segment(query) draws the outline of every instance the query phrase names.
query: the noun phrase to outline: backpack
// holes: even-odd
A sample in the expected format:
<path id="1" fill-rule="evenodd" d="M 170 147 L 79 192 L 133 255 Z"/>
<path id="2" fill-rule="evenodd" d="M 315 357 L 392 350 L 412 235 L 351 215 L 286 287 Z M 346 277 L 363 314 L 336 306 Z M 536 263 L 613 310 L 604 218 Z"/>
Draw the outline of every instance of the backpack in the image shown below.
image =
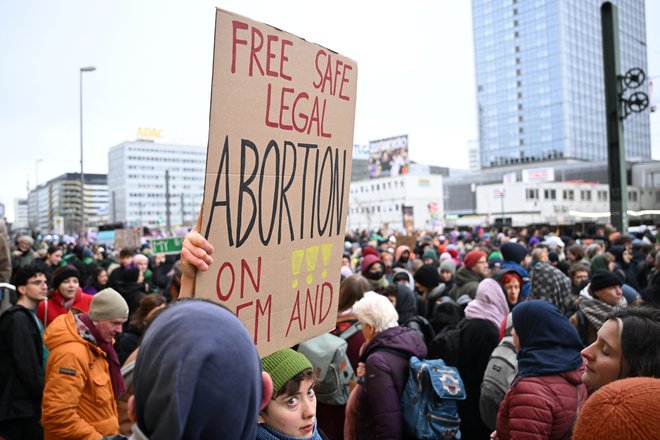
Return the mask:
<path id="1" fill-rule="evenodd" d="M 495 430 L 498 410 L 504 397 L 515 377 L 517 372 L 517 353 L 514 345 L 512 336 L 505 336 L 492 353 L 486 368 L 480 390 L 480 398 L 479 407 L 482 421 L 491 429 Z"/>
<path id="2" fill-rule="evenodd" d="M 12 284 L 6 283 L 0 283 L 0 316 L 7 310 L 16 304 L 18 299 L 18 295 L 16 292 L 16 288 Z"/>
<path id="3" fill-rule="evenodd" d="M 440 333 L 445 327 L 458 324 L 463 319 L 464 315 L 463 307 L 459 306 L 458 303 L 448 296 L 442 296 L 436 300 L 431 312 L 431 316 L 429 318 L 436 334 Z"/>
<path id="4" fill-rule="evenodd" d="M 427 347 L 431 342 L 435 336 L 435 332 L 433 326 L 427 319 L 420 315 L 414 315 L 403 325 L 418 332 L 423 338 L 424 342 Z"/>
<path id="5" fill-rule="evenodd" d="M 464 385 L 456 368 L 447 366 L 442 359 L 432 360 L 421 360 L 413 355 L 409 361 L 409 376 L 401 398 L 402 415 L 405 434 L 419 440 L 436 439 L 461 439 L 460 420 L 457 410 L 457 400 L 464 400 L 466 396 Z"/>
<path id="6" fill-rule="evenodd" d="M 435 336 L 428 347 L 428 359 L 442 359 L 449 366 L 457 367 L 460 359 L 460 338 L 464 320 L 455 325 L 451 325 L 444 327 L 440 333 Z"/>
<path id="7" fill-rule="evenodd" d="M 347 354 L 347 339 L 361 330 L 360 324 L 356 322 L 338 336 L 328 333 L 320 335 L 298 345 L 298 351 L 306 356 L 313 366 L 314 372 L 318 379 L 316 393 L 317 400 L 322 403 L 333 405 L 345 405 L 349 395 L 349 383 L 354 377 L 354 372 Z"/>
<path id="8" fill-rule="evenodd" d="M 583 344 L 586 346 L 590 345 L 589 342 L 589 329 L 588 322 L 585 315 L 582 311 L 578 309 L 575 313 L 575 315 L 577 322 L 577 328 L 578 334 Z"/>

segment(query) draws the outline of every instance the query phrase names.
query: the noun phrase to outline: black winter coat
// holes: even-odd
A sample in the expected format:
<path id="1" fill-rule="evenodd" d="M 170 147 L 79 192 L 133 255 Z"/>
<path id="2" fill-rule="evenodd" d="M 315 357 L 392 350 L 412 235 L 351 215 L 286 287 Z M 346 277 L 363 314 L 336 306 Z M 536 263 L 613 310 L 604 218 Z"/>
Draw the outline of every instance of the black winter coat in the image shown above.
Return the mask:
<path id="1" fill-rule="evenodd" d="M 44 386 L 43 349 L 41 333 L 33 313 L 22 306 L 16 304 L 0 316 L 0 422 L 27 417 L 41 418 L 41 402 Z"/>
<path id="2" fill-rule="evenodd" d="M 460 324 L 463 328 L 460 337 L 460 357 L 458 365 L 458 369 L 464 384 L 467 396 L 465 400 L 458 401 L 458 412 L 461 419 L 461 433 L 463 439 L 488 439 L 491 431 L 481 420 L 479 407 L 481 383 L 491 354 L 499 342 L 499 332 L 493 323 L 487 320 L 479 319 L 466 319 Z"/>

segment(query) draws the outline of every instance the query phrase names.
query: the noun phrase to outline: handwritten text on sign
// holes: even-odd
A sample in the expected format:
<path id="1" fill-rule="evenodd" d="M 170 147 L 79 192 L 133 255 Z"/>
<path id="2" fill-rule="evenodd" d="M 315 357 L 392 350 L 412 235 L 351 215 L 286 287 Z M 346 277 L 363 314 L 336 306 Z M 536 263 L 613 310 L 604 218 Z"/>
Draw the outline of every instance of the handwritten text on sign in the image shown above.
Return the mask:
<path id="1" fill-rule="evenodd" d="M 327 49 L 261 23 L 220 10 L 217 15 L 211 112 L 202 230 L 221 256 L 210 271 L 198 275 L 196 296 L 205 296 L 220 302 L 235 312 L 251 332 L 262 356 L 329 330 L 335 324 L 341 252 L 345 227 L 351 167 L 357 74 L 356 62 Z"/>

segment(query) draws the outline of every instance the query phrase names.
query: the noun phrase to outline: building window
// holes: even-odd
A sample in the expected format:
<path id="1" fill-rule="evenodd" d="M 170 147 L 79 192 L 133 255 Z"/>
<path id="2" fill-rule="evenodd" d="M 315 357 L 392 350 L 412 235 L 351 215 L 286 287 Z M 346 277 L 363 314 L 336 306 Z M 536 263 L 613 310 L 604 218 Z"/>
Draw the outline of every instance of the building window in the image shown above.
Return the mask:
<path id="1" fill-rule="evenodd" d="M 607 201 L 608 199 L 608 192 L 605 190 L 598 190 L 597 193 L 598 201 Z"/>
<path id="2" fill-rule="evenodd" d="M 572 190 L 563 190 L 563 199 L 566 200 L 574 200 L 574 191 Z"/>
<path id="3" fill-rule="evenodd" d="M 584 201 L 591 201 L 591 191 L 589 190 L 581 190 L 581 200 Z"/>
<path id="4" fill-rule="evenodd" d="M 526 189 L 526 199 L 529 200 L 538 200 L 539 196 L 538 195 L 538 189 Z"/>
<path id="5" fill-rule="evenodd" d="M 637 202 L 638 198 L 637 192 L 635 191 L 629 191 L 628 194 L 628 200 L 630 201 Z"/>
<path id="6" fill-rule="evenodd" d="M 549 200 L 556 200 L 556 190 L 554 189 L 545 189 L 544 192 L 544 199 Z"/>

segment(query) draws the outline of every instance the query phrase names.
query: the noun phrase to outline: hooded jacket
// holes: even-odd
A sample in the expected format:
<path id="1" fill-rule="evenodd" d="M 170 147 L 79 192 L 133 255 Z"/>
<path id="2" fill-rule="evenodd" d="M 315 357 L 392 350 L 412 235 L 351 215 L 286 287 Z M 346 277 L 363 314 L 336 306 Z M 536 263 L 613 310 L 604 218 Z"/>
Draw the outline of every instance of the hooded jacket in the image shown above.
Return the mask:
<path id="1" fill-rule="evenodd" d="M 484 276 L 463 266 L 456 272 L 455 279 L 455 285 L 450 294 L 452 299 L 456 300 L 466 294 L 471 298 L 474 299 L 478 285 L 484 278 Z"/>
<path id="2" fill-rule="evenodd" d="M 357 426 L 361 433 L 359 439 L 387 439 L 398 440 L 403 438 L 403 431 L 400 401 L 408 376 L 408 360 L 401 355 L 390 352 L 384 349 L 393 349 L 408 357 L 415 356 L 422 358 L 426 356 L 427 350 L 422 337 L 415 331 L 406 327 L 397 326 L 386 330 L 376 335 L 367 345 L 361 358 L 366 365 L 366 381 L 362 385 L 359 407 Z"/>
<path id="3" fill-rule="evenodd" d="M 520 276 L 523 281 L 521 288 L 520 294 L 521 302 L 527 299 L 531 293 L 531 284 L 529 272 L 519 264 L 512 261 L 506 261 L 506 260 L 501 263 L 500 270 L 513 270 Z"/>
<path id="4" fill-rule="evenodd" d="M 44 384 L 43 349 L 41 334 L 33 312 L 20 305 L 15 305 L 0 316 L 0 422 L 28 417 L 40 418 L 41 412 L 41 402 Z"/>
<path id="5" fill-rule="evenodd" d="M 581 342 L 575 330 L 564 316 L 551 304 L 541 300 L 532 300 L 521 304 L 513 310 L 513 324 L 520 341 L 521 349 L 518 354 L 518 376 L 507 393 L 498 412 L 497 425 L 498 439 L 518 438 L 562 439 L 569 435 L 576 418 L 577 411 L 587 396 L 587 391 L 581 380 L 582 371 Z"/>
<path id="6" fill-rule="evenodd" d="M 216 304 L 198 300 L 186 300 L 171 306 L 155 319 L 146 333 L 139 350 L 134 372 L 136 424 L 133 429 L 134 437 L 155 440 L 254 439 L 256 435 L 257 421 L 262 395 L 261 367 L 254 343 L 243 324 L 228 310 Z"/>
<path id="7" fill-rule="evenodd" d="M 491 354 L 499 342 L 499 327 L 508 314 L 508 306 L 505 295 L 498 283 L 492 279 L 484 279 L 478 286 L 475 299 L 468 304 L 465 310 L 465 318 L 460 325 L 462 329 L 459 336 L 460 358 L 457 366 L 465 387 L 467 396 L 465 400 L 458 401 L 458 413 L 461 419 L 461 432 L 465 439 L 473 439 L 488 438 L 489 430 L 480 418 L 479 407 L 482 380 Z"/>
<path id="8" fill-rule="evenodd" d="M 37 311 L 37 316 L 46 327 L 50 325 L 58 316 L 68 313 L 69 310 L 64 307 L 64 303 L 65 301 L 58 289 L 56 289 L 51 297 L 39 303 Z M 89 310 L 93 296 L 85 293 L 84 293 L 80 287 L 75 294 L 71 310 L 76 312 L 87 313 Z M 47 316 L 45 316 L 46 312 L 47 308 Z"/>
<path id="9" fill-rule="evenodd" d="M 44 341 L 50 352 L 46 368 L 46 383 L 43 396 L 42 409 L 42 423 L 46 440 L 72 439 L 93 440 L 119 432 L 118 415 L 106 355 L 95 343 L 83 338 L 79 332 L 80 323 L 71 312 L 54 320 L 45 331 Z"/>

